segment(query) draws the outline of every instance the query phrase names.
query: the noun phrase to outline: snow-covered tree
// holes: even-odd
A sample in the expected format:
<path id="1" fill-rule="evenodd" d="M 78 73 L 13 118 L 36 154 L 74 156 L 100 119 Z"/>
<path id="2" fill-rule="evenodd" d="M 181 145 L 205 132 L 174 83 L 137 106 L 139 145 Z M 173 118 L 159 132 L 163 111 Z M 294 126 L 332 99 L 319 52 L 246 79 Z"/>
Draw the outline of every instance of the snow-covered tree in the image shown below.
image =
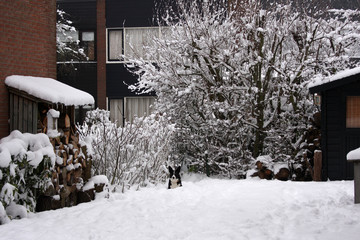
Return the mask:
<path id="1" fill-rule="evenodd" d="M 160 38 L 155 38 L 151 45 L 145 46 L 147 55 L 143 58 L 127 59 L 129 68 L 139 76 L 139 82 L 130 88 L 143 93 L 155 91 L 158 96 L 156 107 L 158 111 L 166 113 L 177 126 L 177 145 L 174 155 L 185 159 L 192 168 L 211 174 L 220 174 L 232 177 L 243 177 L 248 161 L 262 154 L 272 154 L 276 157 L 294 159 L 298 152 L 310 118 L 314 110 L 307 88 L 308 83 L 315 74 L 325 75 L 347 67 L 350 54 L 354 52 L 352 48 L 359 46 L 359 34 L 358 23 L 352 18 L 359 13 L 355 10 L 319 12 L 310 16 L 298 12 L 289 5 L 274 5 L 267 9 L 262 9 L 260 1 L 220 1 L 216 0 L 198 1 L 177 0 L 166 8 L 165 15 L 159 16 L 159 21 L 164 27 Z"/>
<path id="2" fill-rule="evenodd" d="M 124 127 L 118 127 L 116 122 L 114 123 L 109 120 L 110 112 L 98 109 L 93 111 L 89 111 L 84 124 L 78 127 L 81 141 L 88 146 L 88 153 L 92 158 L 92 168 L 95 175 L 101 174 L 106 175 L 112 184 L 120 185 L 125 187 L 136 186 L 145 186 L 149 184 L 154 184 L 166 181 L 167 171 L 167 166 L 169 163 L 169 155 L 172 144 L 174 130 L 174 126 L 168 122 L 167 117 L 154 114 L 143 118 L 136 118 L 133 123 L 126 123 Z"/>
<path id="3" fill-rule="evenodd" d="M 78 60 L 82 60 L 86 59 L 86 55 L 83 49 L 79 45 L 79 40 L 72 36 L 77 32 L 75 27 L 72 25 L 72 21 L 68 19 L 67 14 L 63 10 L 57 9 L 57 21 L 56 26 L 57 34 L 56 38 L 57 54 L 57 60 L 59 61 Z"/>

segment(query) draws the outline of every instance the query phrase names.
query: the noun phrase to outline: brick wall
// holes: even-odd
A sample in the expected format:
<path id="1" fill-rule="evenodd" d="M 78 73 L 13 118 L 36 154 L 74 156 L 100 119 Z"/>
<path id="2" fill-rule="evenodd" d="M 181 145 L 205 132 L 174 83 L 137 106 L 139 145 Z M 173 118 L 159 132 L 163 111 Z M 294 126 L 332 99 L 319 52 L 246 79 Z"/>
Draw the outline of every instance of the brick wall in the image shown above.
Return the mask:
<path id="1" fill-rule="evenodd" d="M 102 109 L 106 109 L 106 27 L 105 4 L 105 0 L 97 0 L 97 106 Z"/>
<path id="2" fill-rule="evenodd" d="M 35 76 L 56 78 L 56 0 L 0 0 L 0 138 L 9 134 L 8 120 L 9 116 L 8 101 L 8 92 L 4 82 L 6 76 L 13 75 L 28 75 Z"/>

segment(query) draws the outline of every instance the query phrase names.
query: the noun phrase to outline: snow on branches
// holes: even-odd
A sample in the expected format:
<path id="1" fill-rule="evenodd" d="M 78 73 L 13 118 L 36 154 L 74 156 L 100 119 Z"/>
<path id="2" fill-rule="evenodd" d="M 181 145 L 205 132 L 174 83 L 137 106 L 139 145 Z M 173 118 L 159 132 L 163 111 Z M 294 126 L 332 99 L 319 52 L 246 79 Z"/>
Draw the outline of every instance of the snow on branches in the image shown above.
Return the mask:
<path id="1" fill-rule="evenodd" d="M 166 181 L 167 176 L 167 168 L 172 142 L 174 130 L 174 126 L 168 122 L 166 115 L 161 116 L 155 114 L 142 118 L 136 118 L 133 123 L 127 123 L 122 127 L 118 127 L 116 122 L 114 123 L 109 120 L 110 113 L 108 111 L 96 109 L 87 113 L 87 118 L 84 124 L 78 127 L 81 143 L 87 146 L 92 159 L 92 167 L 95 175 L 101 174 L 106 175 L 112 184 L 123 186 L 123 191 L 125 187 L 137 186 L 139 187 Z"/>
<path id="2" fill-rule="evenodd" d="M 249 160 L 263 154 L 272 154 L 274 158 L 295 159 L 299 152 L 311 117 L 315 110 L 306 86 L 315 74 L 329 74 L 348 67 L 350 58 L 359 48 L 359 29 L 354 17 L 359 15 L 358 11 L 348 10 L 321 12 L 311 16 L 299 12 L 290 5 L 274 5 L 267 9 L 262 9 L 258 1 L 248 1 L 240 6 L 226 5 L 226 1 L 209 0 L 205 2 L 178 0 L 168 7 L 164 15 L 159 16 L 162 32 L 160 38 L 154 38 L 152 43 L 146 47 L 146 54 L 145 58 L 126 59 L 130 70 L 139 76 L 139 81 L 129 88 L 142 93 L 155 91 L 158 96 L 156 107 L 159 112 L 166 112 L 176 126 L 177 146 L 177 154 L 186 160 L 193 168 L 208 174 L 220 174 L 231 177 L 243 177 Z"/>
<path id="3" fill-rule="evenodd" d="M 67 14 L 63 11 L 57 8 L 57 18 L 56 29 L 57 33 L 56 38 L 56 44 L 58 56 L 57 57 L 57 61 L 63 61 L 69 58 L 75 60 L 86 59 L 86 55 L 81 47 L 79 47 L 79 40 L 72 35 L 77 34 L 76 28 L 72 25 L 72 21 L 69 20 Z"/>

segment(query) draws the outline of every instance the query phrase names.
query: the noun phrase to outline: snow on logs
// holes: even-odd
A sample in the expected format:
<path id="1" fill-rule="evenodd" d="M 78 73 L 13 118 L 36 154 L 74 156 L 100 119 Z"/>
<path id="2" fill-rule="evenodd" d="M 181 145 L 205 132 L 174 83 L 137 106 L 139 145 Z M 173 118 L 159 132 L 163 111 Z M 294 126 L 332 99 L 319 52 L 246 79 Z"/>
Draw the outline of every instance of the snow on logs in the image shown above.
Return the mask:
<path id="1" fill-rule="evenodd" d="M 93 181 L 91 177 L 91 159 L 87 155 L 86 146 L 80 146 L 78 137 L 74 135 L 71 135 L 71 141 L 67 144 L 65 144 L 56 140 L 54 148 L 55 148 L 56 158 L 54 170 L 52 173 L 52 177 L 53 189 L 47 190 L 38 200 L 36 211 L 42 211 L 72 206 L 77 204 L 94 200 L 95 196 L 95 192 L 99 192 L 103 191 L 104 187 L 108 182 L 106 181 Z M 92 183 L 91 186 L 87 183 Z M 87 182 L 86 186 L 83 185 Z"/>

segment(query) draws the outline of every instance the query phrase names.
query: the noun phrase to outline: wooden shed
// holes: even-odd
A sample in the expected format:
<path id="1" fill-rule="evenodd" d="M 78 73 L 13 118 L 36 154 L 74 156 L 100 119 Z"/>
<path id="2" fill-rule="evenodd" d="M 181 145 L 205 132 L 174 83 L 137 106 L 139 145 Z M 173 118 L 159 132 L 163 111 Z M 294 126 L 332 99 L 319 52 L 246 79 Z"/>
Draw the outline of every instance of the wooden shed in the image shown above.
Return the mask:
<path id="1" fill-rule="evenodd" d="M 8 86 L 9 92 L 9 117 L 10 131 L 17 130 L 22 132 L 35 133 L 43 132 L 46 133 L 47 123 L 48 113 L 50 109 L 54 110 L 59 113 L 59 121 L 55 121 L 59 124 L 59 128 L 63 131 L 70 131 L 67 121 L 73 126 L 75 122 L 75 107 L 77 106 L 94 105 L 94 98 L 89 94 L 50 78 L 46 78 L 38 77 L 13 75 L 6 78 L 4 83 Z"/>
<path id="2" fill-rule="evenodd" d="M 321 97 L 321 131 L 322 137 L 321 144 L 323 160 L 322 161 L 322 180 L 350 180 L 354 178 L 353 167 L 353 163 L 349 163 L 346 158 L 347 153 L 355 149 L 360 147 L 360 67 L 340 72 L 330 77 L 315 80 L 309 87 L 310 93 L 315 94 L 316 98 Z"/>

